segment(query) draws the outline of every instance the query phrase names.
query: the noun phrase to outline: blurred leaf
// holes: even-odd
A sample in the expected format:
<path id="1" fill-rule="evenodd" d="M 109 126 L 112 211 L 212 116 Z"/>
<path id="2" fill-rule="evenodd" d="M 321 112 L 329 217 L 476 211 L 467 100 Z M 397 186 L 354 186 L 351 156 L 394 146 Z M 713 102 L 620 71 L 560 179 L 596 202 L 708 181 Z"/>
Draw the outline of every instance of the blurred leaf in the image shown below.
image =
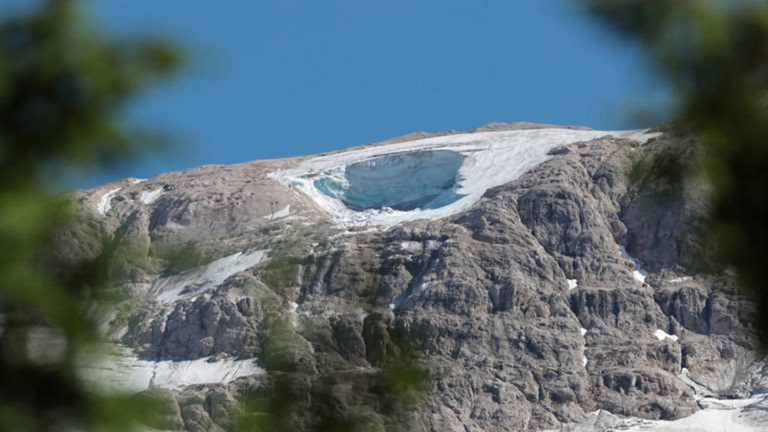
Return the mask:
<path id="1" fill-rule="evenodd" d="M 0 430 L 26 431 L 59 430 L 132 430 L 151 406 L 140 397 L 101 396 L 88 389 L 78 377 L 75 358 L 99 338 L 93 315 L 87 312 L 94 302 L 109 299 L 104 289 L 112 284 L 113 263 L 117 249 L 110 239 L 80 229 L 87 224 L 71 207 L 67 197 L 54 196 L 57 178 L 49 172 L 59 165 L 85 170 L 101 167 L 147 150 L 147 143 L 157 145 L 159 133 L 126 127 L 120 115 L 124 106 L 147 87 L 175 74 L 185 58 L 174 44 L 158 39 L 114 40 L 96 30 L 76 0 L 47 0 L 21 14 L 0 17 L 0 245 L 0 318 Z M 130 252 L 122 251 L 122 260 Z M 72 247 L 83 242 L 85 247 Z"/>
<path id="2" fill-rule="evenodd" d="M 768 142 L 768 106 L 765 99 L 768 94 L 768 5 L 764 2 L 740 1 L 719 2 L 700 0 L 586 0 L 586 5 L 595 17 L 622 36 L 641 43 L 651 64 L 672 86 L 678 98 L 677 120 L 672 126 L 679 134 L 699 136 L 704 147 L 705 162 L 702 174 L 711 187 L 714 210 L 710 216 L 708 234 L 717 244 L 723 262 L 734 266 L 743 286 L 758 304 L 760 312 L 756 316 L 763 342 L 768 342 L 768 295 L 764 280 L 764 266 L 768 259 Z"/>

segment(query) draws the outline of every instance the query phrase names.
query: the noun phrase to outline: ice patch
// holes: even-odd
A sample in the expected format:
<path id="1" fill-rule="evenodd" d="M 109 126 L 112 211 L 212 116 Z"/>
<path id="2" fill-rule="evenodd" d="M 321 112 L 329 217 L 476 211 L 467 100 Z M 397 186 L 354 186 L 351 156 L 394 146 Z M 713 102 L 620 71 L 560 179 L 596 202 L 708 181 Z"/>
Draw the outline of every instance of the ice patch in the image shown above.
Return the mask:
<path id="1" fill-rule="evenodd" d="M 635 270 L 633 271 L 633 275 L 634 279 L 644 284 L 648 273 L 643 267 L 640 261 L 636 258 L 629 254 L 626 250 L 624 246 L 618 245 L 619 252 L 622 257 L 630 261 L 634 264 Z"/>
<path id="2" fill-rule="evenodd" d="M 462 197 L 454 190 L 460 170 L 466 156 L 453 151 L 441 150 L 433 150 L 385 155 L 352 163 L 329 171 L 314 181 L 313 186 L 322 193 L 341 202 L 352 211 L 381 210 L 388 212 L 439 208 Z"/>
<path id="3" fill-rule="evenodd" d="M 290 205 L 286 205 L 285 207 L 278 211 L 272 213 L 263 217 L 266 219 L 273 220 L 282 218 L 287 217 L 290 213 Z"/>
<path id="4" fill-rule="evenodd" d="M 289 305 L 289 319 L 293 327 L 298 327 L 298 315 L 297 311 L 299 306 L 298 303 L 294 302 L 290 302 Z"/>
<path id="5" fill-rule="evenodd" d="M 87 362 L 79 367 L 78 373 L 83 381 L 98 391 L 113 393 L 137 393 L 152 387 L 171 389 L 180 389 L 189 385 L 202 384 L 227 383 L 241 377 L 265 373 L 252 359 L 243 360 L 225 359 L 210 363 L 208 358 L 187 361 L 155 361 L 141 360 L 126 347 L 119 347 L 113 352 L 104 357 Z"/>
<path id="6" fill-rule="evenodd" d="M 673 283 L 681 283 L 686 282 L 692 280 L 692 277 L 688 276 L 683 276 L 685 277 L 679 277 L 670 279 L 666 282 Z"/>
<path id="7" fill-rule="evenodd" d="M 578 287 L 578 284 L 576 279 L 567 279 L 568 287 L 569 290 L 572 290 Z"/>
<path id="8" fill-rule="evenodd" d="M 617 429 L 615 430 L 636 431 L 660 431 L 719 432 L 749 432 L 764 431 L 768 430 L 762 422 L 754 422 L 749 420 L 749 416 L 744 414 L 749 412 L 749 405 L 748 407 L 736 409 L 703 409 L 698 411 L 692 415 L 681 419 L 669 421 L 662 420 L 652 421 L 645 421 L 641 424 L 625 429 Z M 763 413 L 763 422 L 765 419 Z"/>
<path id="9" fill-rule="evenodd" d="M 399 250 L 403 251 L 407 251 L 413 253 L 420 253 L 426 251 L 431 251 L 436 250 L 440 248 L 443 242 L 432 240 L 428 240 L 423 242 L 413 241 L 404 241 L 399 244 Z"/>
<path id="10" fill-rule="evenodd" d="M 678 377 L 681 381 L 693 389 L 695 394 L 694 397 L 699 400 L 706 396 L 711 397 L 716 395 L 708 388 L 698 383 L 691 378 L 689 370 L 686 368 L 682 368 L 680 373 Z"/>
<path id="11" fill-rule="evenodd" d="M 603 410 L 598 410 L 588 414 L 586 419 L 578 424 L 571 423 L 559 430 L 577 432 L 600 431 L 663 432 L 679 431 L 696 432 L 755 432 L 768 430 L 765 423 L 768 418 L 765 405 L 765 394 L 760 397 L 734 401 L 737 408 L 712 408 L 705 406 L 700 410 L 690 416 L 675 420 L 647 420 L 634 417 L 627 418 L 615 415 Z"/>
<path id="12" fill-rule="evenodd" d="M 657 339 L 661 341 L 665 339 L 669 339 L 673 341 L 677 341 L 678 340 L 678 336 L 674 335 L 670 335 L 660 329 L 657 329 L 653 334 Z"/>
<path id="13" fill-rule="evenodd" d="M 588 360 L 586 356 L 584 354 L 582 357 L 582 367 L 586 367 L 588 362 Z"/>
<path id="14" fill-rule="evenodd" d="M 411 287 L 403 292 L 395 298 L 392 301 L 389 306 L 393 310 L 400 307 L 401 304 L 406 300 L 411 297 L 419 295 L 422 292 L 429 286 L 429 282 L 424 282 L 422 283 Z"/>
<path id="15" fill-rule="evenodd" d="M 180 274 L 158 279 L 150 288 L 150 292 L 159 302 L 170 303 L 185 298 L 191 298 L 222 284 L 229 277 L 256 265 L 265 259 L 269 250 L 258 250 L 245 253 L 240 252 L 214 261 L 205 266 L 186 271 Z"/>
<path id="16" fill-rule="evenodd" d="M 115 194 L 123 188 L 118 187 L 110 190 L 102 196 L 98 204 L 97 203 L 97 208 L 98 212 L 102 215 L 106 215 L 112 207 L 111 201 Z"/>
<path id="17" fill-rule="evenodd" d="M 442 218 L 465 210 L 477 202 L 489 188 L 508 183 L 551 157 L 547 153 L 557 146 L 609 136 L 635 140 L 643 142 L 657 135 L 641 131 L 606 132 L 549 128 L 525 130 L 472 133 L 444 136 L 342 152 L 310 159 L 293 168 L 272 173 L 270 177 L 301 191 L 312 199 L 340 225 L 349 226 L 368 224 L 390 226 L 409 220 Z"/>
<path id="18" fill-rule="evenodd" d="M 422 250 L 422 246 L 420 242 L 412 241 L 405 241 L 400 243 L 400 250 L 414 252 L 419 252 Z"/>
<path id="19" fill-rule="evenodd" d="M 156 189 L 149 192 L 145 191 L 141 192 L 140 201 L 145 204 L 150 204 L 154 202 L 159 196 L 163 194 L 164 190 L 162 187 Z"/>
<path id="20" fill-rule="evenodd" d="M 588 330 L 584 328 L 580 328 L 580 332 L 581 336 L 587 335 L 585 334 L 589 331 Z"/>
<path id="21" fill-rule="evenodd" d="M 697 402 L 702 409 L 689 416 L 675 420 L 649 420 L 632 417 L 626 417 L 618 416 L 602 410 L 598 410 L 589 414 L 585 420 L 580 423 L 567 424 L 562 430 L 577 432 L 595 431 L 600 430 L 644 432 L 654 431 L 659 432 L 678 431 L 699 432 L 721 432 L 726 431 L 747 432 L 768 431 L 768 394 L 758 394 L 746 399 L 716 399 L 704 388 L 690 380 L 687 369 L 683 368 L 679 377 L 687 384 L 692 386 L 696 392 Z"/>

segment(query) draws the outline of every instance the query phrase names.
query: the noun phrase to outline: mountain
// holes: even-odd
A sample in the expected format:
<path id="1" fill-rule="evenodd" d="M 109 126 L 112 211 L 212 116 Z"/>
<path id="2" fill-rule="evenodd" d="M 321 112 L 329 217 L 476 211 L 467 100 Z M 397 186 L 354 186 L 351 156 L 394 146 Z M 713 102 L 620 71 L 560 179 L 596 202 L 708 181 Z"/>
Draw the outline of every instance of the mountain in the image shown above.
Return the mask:
<path id="1" fill-rule="evenodd" d="M 759 430 L 768 418 L 768 372 L 756 351 L 751 305 L 737 289 L 733 272 L 718 263 L 701 230 L 708 211 L 707 190 L 691 173 L 699 162 L 697 138 L 663 130 L 613 132 L 517 123 L 489 125 L 476 131 L 410 135 L 381 143 L 313 156 L 197 168 L 145 180 L 129 179 L 74 194 L 83 222 L 71 233 L 64 253 L 76 259 L 108 252 L 118 258 L 113 270 L 127 299 L 109 311 L 103 330 L 115 346 L 110 357 L 83 365 L 83 377 L 104 391 L 150 391 L 163 401 L 164 415 L 152 427 L 165 430 L 231 430 L 239 423 L 311 430 L 504 431 L 529 430 L 673 430 L 687 427 L 705 430 Z"/>

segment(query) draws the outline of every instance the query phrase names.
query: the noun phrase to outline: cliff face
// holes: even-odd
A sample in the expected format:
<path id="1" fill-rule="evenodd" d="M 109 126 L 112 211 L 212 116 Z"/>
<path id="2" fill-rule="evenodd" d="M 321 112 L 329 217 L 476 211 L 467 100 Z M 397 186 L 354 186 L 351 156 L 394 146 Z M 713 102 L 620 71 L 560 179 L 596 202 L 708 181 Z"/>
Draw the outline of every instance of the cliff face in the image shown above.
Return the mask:
<path id="1" fill-rule="evenodd" d="M 136 390 L 154 385 L 173 389 L 157 393 L 169 404 L 168 415 L 155 427 L 184 430 L 225 430 L 231 428 L 245 400 L 280 395 L 281 383 L 291 387 L 290 421 L 307 429 L 319 411 L 377 430 L 398 426 L 415 431 L 486 431 L 550 429 L 573 423 L 596 429 L 595 410 L 655 421 L 688 417 L 701 408 L 700 397 L 748 397 L 765 392 L 749 324 L 750 305 L 735 288 L 734 278 L 714 264 L 700 231 L 707 210 L 706 191 L 682 173 L 695 162 L 695 140 L 666 134 L 613 133 L 518 124 L 490 126 L 472 133 L 414 137 L 316 157 L 254 162 L 232 166 L 208 166 L 142 181 L 128 180 L 77 194 L 78 204 L 93 222 L 82 231 L 113 240 L 129 297 L 107 325 L 111 339 L 136 351 L 134 361 L 155 369 L 147 379 L 113 366 Z M 405 406 L 395 417 L 380 390 L 382 373 L 407 351 L 426 379 L 417 410 Z M 221 365 L 217 372 L 194 372 L 198 361 Z M 645 169 L 671 161 L 682 161 L 672 170 Z"/>

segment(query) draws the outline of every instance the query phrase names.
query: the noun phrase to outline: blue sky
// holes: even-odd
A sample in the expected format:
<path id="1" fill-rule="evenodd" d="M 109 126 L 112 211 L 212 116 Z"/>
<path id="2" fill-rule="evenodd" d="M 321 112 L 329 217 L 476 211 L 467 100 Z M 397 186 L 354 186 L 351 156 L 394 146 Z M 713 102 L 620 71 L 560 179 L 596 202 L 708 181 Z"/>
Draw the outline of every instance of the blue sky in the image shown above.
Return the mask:
<path id="1" fill-rule="evenodd" d="M 140 1 L 100 0 L 87 3 L 91 12 L 108 31 L 123 34 L 150 32 L 168 35 L 187 44 L 197 63 L 178 79 L 151 92 L 131 106 L 129 117 L 173 133 L 179 143 L 175 152 L 151 155 L 117 170 L 93 175 L 83 182 L 85 187 L 128 176 L 149 177 L 164 172 L 208 164 L 224 164 L 321 152 L 381 140 L 419 130 L 471 129 L 490 122 L 524 121 L 584 125 L 604 129 L 648 126 L 650 122 L 634 119 L 629 114 L 637 106 L 647 106 L 663 98 L 665 91 L 647 73 L 636 49 L 614 39 L 568 0 L 389 0 L 385 2 L 362 0 L 232 0 L 217 3 L 189 0 Z"/>

